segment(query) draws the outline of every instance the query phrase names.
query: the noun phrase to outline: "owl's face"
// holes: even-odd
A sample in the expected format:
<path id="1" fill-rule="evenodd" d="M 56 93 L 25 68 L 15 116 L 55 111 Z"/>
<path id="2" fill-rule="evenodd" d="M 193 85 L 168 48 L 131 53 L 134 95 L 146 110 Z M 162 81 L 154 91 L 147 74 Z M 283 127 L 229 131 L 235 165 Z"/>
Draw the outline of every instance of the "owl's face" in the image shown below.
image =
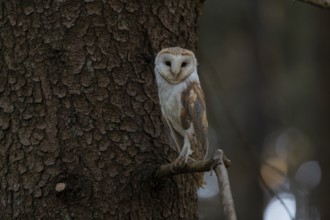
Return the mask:
<path id="1" fill-rule="evenodd" d="M 156 58 L 155 63 L 156 74 L 160 74 L 165 80 L 171 84 L 177 84 L 183 82 L 187 78 L 195 71 L 196 65 L 196 60 L 194 55 L 191 51 L 177 47 L 171 47 L 173 48 L 168 48 L 161 50 L 158 54 Z"/>

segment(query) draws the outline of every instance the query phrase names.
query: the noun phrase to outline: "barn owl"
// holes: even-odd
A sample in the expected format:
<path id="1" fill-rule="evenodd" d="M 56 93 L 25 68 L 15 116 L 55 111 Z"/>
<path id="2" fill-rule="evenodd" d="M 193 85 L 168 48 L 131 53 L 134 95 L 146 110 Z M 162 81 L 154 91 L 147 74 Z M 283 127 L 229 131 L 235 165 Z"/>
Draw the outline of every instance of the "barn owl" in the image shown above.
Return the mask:
<path id="1" fill-rule="evenodd" d="M 189 50 L 178 47 L 174 47 L 161 50 L 156 57 L 155 62 L 155 72 L 161 109 L 164 120 L 168 126 L 172 138 L 179 153 L 177 161 L 188 161 L 188 159 L 197 160 L 203 160 L 206 156 L 208 148 L 208 124 L 206 116 L 206 112 L 205 101 L 203 93 L 197 73 L 197 61 L 193 52 Z"/>

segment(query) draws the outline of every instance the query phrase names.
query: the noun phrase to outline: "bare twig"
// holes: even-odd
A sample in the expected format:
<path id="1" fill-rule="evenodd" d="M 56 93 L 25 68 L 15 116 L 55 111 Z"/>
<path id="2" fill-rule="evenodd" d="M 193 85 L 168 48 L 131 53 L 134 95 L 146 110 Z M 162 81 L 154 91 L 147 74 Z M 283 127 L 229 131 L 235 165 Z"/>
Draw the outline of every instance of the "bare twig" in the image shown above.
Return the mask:
<path id="1" fill-rule="evenodd" d="M 218 180 L 219 189 L 220 193 L 220 198 L 224 207 L 224 211 L 225 219 L 230 220 L 237 220 L 236 216 L 233 199 L 232 197 L 227 169 L 230 165 L 230 161 L 224 154 L 222 150 L 218 150 L 212 155 L 214 156 L 210 159 L 202 161 L 189 161 L 186 163 L 175 163 L 175 162 L 167 164 L 161 165 L 156 171 L 154 175 L 154 179 L 161 179 L 175 175 L 180 174 L 186 173 L 201 172 L 210 171 L 212 168 L 215 172 Z"/>
<path id="2" fill-rule="evenodd" d="M 227 169 L 223 160 L 224 156 L 224 154 L 222 150 L 217 150 L 212 158 L 216 159 L 215 158 L 221 163 L 219 163 L 213 168 L 216 174 L 218 181 L 220 196 L 220 200 L 222 200 L 222 202 L 224 209 L 224 213 L 225 219 L 230 220 L 235 220 L 237 219 L 235 210 L 234 203 L 231 191 L 229 179 L 227 171 Z"/>
<path id="3" fill-rule="evenodd" d="M 296 0 L 299 1 L 306 3 L 311 4 L 315 6 L 317 6 L 323 8 L 330 9 L 330 0 Z"/>

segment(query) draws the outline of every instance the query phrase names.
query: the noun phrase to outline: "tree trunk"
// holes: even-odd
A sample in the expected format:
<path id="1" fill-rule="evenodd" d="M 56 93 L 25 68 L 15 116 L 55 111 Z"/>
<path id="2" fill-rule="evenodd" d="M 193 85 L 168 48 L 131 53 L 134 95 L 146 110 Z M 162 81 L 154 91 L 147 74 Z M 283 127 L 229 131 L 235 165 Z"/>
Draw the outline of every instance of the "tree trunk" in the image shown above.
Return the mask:
<path id="1" fill-rule="evenodd" d="M 190 175 L 179 175 L 161 183 L 155 183 L 152 179 L 152 173 L 158 165 L 173 160 L 177 154 L 168 144 L 168 139 L 163 129 L 153 71 L 154 54 L 161 48 L 171 46 L 179 46 L 194 50 L 196 45 L 196 24 L 201 5 L 199 0 L 178 1 L 174 0 L 161 1 L 91 0 L 80 1 L 76 0 L 28 0 L 4 1 L 0 0 L 0 7 L 0 177 L 1 184 L 0 197 L 0 219 L 197 219 L 196 185 Z"/>

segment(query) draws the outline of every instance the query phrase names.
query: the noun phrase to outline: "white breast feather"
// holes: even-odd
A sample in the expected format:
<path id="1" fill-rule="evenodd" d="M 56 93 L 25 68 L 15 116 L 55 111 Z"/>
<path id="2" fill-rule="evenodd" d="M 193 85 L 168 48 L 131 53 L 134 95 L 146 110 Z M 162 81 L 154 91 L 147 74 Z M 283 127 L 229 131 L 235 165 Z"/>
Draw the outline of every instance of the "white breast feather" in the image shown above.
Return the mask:
<path id="1" fill-rule="evenodd" d="M 199 82 L 199 78 L 195 70 L 188 78 L 181 83 L 177 84 L 171 84 L 166 81 L 160 74 L 156 74 L 156 81 L 157 81 L 160 104 L 164 115 L 174 128 L 178 132 L 184 137 L 184 130 L 181 125 L 180 119 L 180 115 L 182 106 L 181 101 L 181 97 L 182 91 L 184 91 L 192 81 Z M 154 70 L 158 72 L 157 68 Z"/>

